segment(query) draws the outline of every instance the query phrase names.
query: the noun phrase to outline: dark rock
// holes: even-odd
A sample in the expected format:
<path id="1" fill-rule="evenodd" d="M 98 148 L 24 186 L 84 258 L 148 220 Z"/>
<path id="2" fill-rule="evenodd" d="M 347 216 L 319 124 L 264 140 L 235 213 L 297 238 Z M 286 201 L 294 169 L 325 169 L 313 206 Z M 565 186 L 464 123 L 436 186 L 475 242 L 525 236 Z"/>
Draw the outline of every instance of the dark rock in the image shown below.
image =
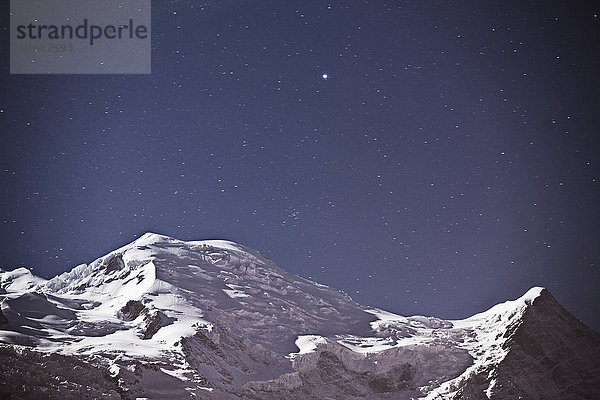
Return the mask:
<path id="1" fill-rule="evenodd" d="M 395 392 L 407 389 L 415 376 L 415 368 L 407 363 L 400 366 L 396 366 L 384 374 L 375 376 L 369 380 L 368 385 L 371 390 L 377 393 L 386 393 Z"/>
<path id="2" fill-rule="evenodd" d="M 516 324 L 508 329 L 508 339 L 504 346 L 508 353 L 495 371 L 486 371 L 478 376 L 471 378 L 464 386 L 458 399 L 488 399 L 484 392 L 490 385 L 489 379 L 483 379 L 491 372 L 496 381 L 491 391 L 491 400 L 520 399 L 569 400 L 600 399 L 600 335 L 588 328 L 564 309 L 545 288 Z"/>
<path id="3" fill-rule="evenodd" d="M 129 300 L 123 308 L 121 308 L 119 312 L 122 318 L 129 320 L 133 320 L 140 316 L 144 312 L 148 310 L 146 308 L 141 302 L 133 300 Z"/>
<path id="4" fill-rule="evenodd" d="M 114 255 L 106 264 L 106 273 L 109 274 L 112 272 L 118 271 L 122 269 L 124 267 L 124 263 L 121 255 Z"/>
<path id="5" fill-rule="evenodd" d="M 10 346 L 0 345 L 0 399 L 41 400 L 68 400 L 91 399 L 119 400 L 127 398 L 115 379 L 111 378 L 105 367 L 97 364 L 91 359 L 55 354 L 46 354 L 26 349 L 16 350 Z"/>
<path id="6" fill-rule="evenodd" d="M 154 312 L 152 313 L 148 313 L 144 319 L 146 324 L 146 328 L 143 334 L 143 339 L 150 339 L 162 326 L 163 321 L 161 317 L 161 312 Z"/>
<path id="7" fill-rule="evenodd" d="M 0 310 L 0 325 L 8 324 L 8 320 L 4 314 L 3 313 L 1 309 Z"/>

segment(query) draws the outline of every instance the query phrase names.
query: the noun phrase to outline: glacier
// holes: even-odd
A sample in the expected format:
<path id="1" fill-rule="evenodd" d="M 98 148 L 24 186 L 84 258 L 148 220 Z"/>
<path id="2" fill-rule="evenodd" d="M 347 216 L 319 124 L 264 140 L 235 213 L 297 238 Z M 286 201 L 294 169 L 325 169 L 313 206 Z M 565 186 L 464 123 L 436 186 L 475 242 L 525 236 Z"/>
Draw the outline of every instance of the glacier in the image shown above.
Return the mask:
<path id="1" fill-rule="evenodd" d="M 112 387 L 109 397 L 186 398 L 226 399 L 330 398 L 454 399 L 462 398 L 501 399 L 511 390 L 502 371 L 513 362 L 521 335 L 532 327 L 525 321 L 545 306 L 564 319 L 569 317 L 544 288 L 534 287 L 522 296 L 462 320 L 446 320 L 425 316 L 403 316 L 357 304 L 344 292 L 292 275 L 260 253 L 230 241 L 183 241 L 149 232 L 133 242 L 89 263 L 47 280 L 35 276 L 26 268 L 0 272 L 0 344 L 23 354 L 53 354 L 70 359 L 84 360 L 105 373 L 105 387 Z M 600 343 L 597 333 L 575 326 L 588 347 Z M 573 382 L 544 389 L 570 399 Z M 598 378 L 591 380 L 590 393 L 598 392 Z M 583 370 L 600 371 L 597 360 Z M 563 335 L 573 335 L 561 324 Z M 523 394 L 531 383 L 526 381 Z"/>

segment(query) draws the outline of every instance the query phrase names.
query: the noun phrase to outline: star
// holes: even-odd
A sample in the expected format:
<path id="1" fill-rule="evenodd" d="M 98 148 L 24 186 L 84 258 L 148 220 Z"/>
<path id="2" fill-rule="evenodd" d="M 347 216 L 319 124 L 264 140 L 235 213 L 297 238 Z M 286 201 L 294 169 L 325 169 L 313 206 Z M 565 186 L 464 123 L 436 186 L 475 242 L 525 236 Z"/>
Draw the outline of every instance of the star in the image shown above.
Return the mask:
<path id="1" fill-rule="evenodd" d="M 349 4 L 341 10 L 325 4 L 308 13 L 299 9 L 303 2 L 278 2 L 276 20 L 270 7 L 256 7 L 248 2 L 215 2 L 199 7 L 192 0 L 153 3 L 153 28 L 163 33 L 152 55 L 152 75 L 107 76 L 70 80 L 59 90 L 51 90 L 55 76 L 0 76 L 0 84 L 15 101 L 0 101 L 0 132 L 11 132 L 0 137 L 0 234 L 5 241 L 0 253 L 0 267 L 34 266 L 51 276 L 74 267 L 65 261 L 88 262 L 148 230 L 186 240 L 226 238 L 266 253 L 289 272 L 314 277 L 323 264 L 322 282 L 357 295 L 355 301 L 401 313 L 430 313 L 459 319 L 483 310 L 483 306 L 521 295 L 532 286 L 559 283 L 553 294 L 576 307 L 572 287 L 583 293 L 576 317 L 600 330 L 600 315 L 592 305 L 600 303 L 600 291 L 596 290 L 600 252 L 592 238 L 600 236 L 597 210 L 600 155 L 593 146 L 598 102 L 585 94 L 590 82 L 597 82 L 597 62 L 589 60 L 597 46 L 593 41 L 580 41 L 581 34 L 600 35 L 597 12 L 592 6 L 578 11 L 551 5 L 544 13 L 561 18 L 529 20 L 530 9 L 517 3 L 493 8 L 440 4 L 435 14 L 425 5 L 410 8 Z M 453 302 L 459 287 L 465 308 Z M 37 82 L 48 90 L 39 98 Z"/>

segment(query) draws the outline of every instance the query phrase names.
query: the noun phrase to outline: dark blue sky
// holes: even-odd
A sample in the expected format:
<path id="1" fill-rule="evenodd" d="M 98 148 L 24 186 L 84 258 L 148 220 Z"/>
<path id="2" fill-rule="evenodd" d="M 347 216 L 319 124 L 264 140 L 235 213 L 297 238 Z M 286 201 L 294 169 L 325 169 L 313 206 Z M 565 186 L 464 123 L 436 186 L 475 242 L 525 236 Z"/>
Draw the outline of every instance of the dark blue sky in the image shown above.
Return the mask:
<path id="1" fill-rule="evenodd" d="M 227 238 L 263 252 L 289 271 L 344 290 L 359 302 L 407 315 L 416 313 L 449 318 L 465 317 L 506 299 L 518 297 L 533 285 L 546 286 L 570 312 L 600 331 L 600 245 L 600 144 L 599 6 L 550 1 L 518 2 L 388 2 L 262 1 L 153 1 L 151 75 L 9 75 L 8 56 L 1 60 L 0 135 L 0 228 L 2 236 L 0 267 L 9 270 L 25 264 L 41 276 L 52 276 L 94 259 L 150 230 L 182 239 Z M 2 52 L 8 55 L 8 3 L 3 5 Z"/>

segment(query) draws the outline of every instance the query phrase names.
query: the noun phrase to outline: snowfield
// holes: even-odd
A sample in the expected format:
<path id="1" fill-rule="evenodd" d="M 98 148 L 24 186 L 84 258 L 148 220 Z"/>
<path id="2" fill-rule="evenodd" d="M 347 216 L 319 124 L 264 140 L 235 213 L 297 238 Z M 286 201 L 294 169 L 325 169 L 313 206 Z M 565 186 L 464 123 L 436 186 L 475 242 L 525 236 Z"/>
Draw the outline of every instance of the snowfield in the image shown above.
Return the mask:
<path id="1" fill-rule="evenodd" d="M 342 292 L 289 274 L 259 253 L 228 241 L 197 241 L 185 242 L 149 232 L 137 240 L 90 263 L 81 265 L 50 280 L 38 278 L 25 268 L 0 272 L 0 342 L 20 348 L 28 347 L 47 354 L 86 357 L 102 367 L 123 393 L 140 393 L 152 398 L 169 395 L 181 398 L 303 398 L 309 389 L 312 396 L 329 396 L 333 390 L 351 398 L 386 398 L 391 393 L 403 393 L 393 398 L 450 399 L 475 381 L 487 398 L 494 398 L 499 390 L 506 390 L 499 382 L 497 371 L 511 349 L 510 342 L 523 322 L 525 313 L 545 291 L 536 286 L 518 299 L 497 305 L 486 311 L 463 320 L 446 320 L 422 316 L 407 317 L 358 305 Z"/>

